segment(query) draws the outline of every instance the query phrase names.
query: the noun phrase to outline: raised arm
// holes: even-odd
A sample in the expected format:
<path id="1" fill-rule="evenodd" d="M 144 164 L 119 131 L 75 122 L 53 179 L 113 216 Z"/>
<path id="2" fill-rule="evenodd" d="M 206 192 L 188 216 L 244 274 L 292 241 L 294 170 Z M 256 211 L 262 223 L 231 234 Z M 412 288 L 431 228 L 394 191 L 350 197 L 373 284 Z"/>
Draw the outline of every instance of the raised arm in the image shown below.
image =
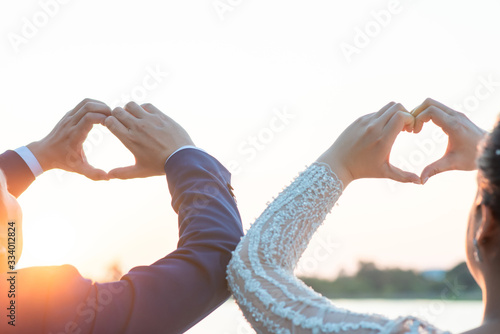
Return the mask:
<path id="1" fill-rule="evenodd" d="M 19 285 L 18 310 L 18 326 L 14 328 L 1 321 L 0 328 L 1 333 L 37 332 L 50 333 L 182 333 L 198 322 L 226 300 L 230 296 L 224 274 L 233 251 L 243 234 L 240 217 L 231 191 L 230 174 L 215 158 L 200 150 L 192 147 L 192 141 L 183 129 L 151 106 L 145 106 L 150 112 L 134 104 L 133 106 L 148 114 L 141 114 L 141 123 L 135 115 L 127 125 L 132 128 L 120 127 L 122 116 L 129 113 L 124 109 L 118 118 L 107 119 L 107 126 L 135 153 L 138 163 L 134 169 L 141 176 L 166 174 L 174 209 L 179 215 L 179 241 L 177 249 L 151 265 L 134 268 L 117 282 L 105 283 L 95 283 L 81 277 L 77 270 L 71 266 L 21 269 L 18 274 Z M 0 291 L 8 291 L 7 275 L 0 275 Z M 8 307 L 6 294 L 1 293 L 0 305 Z M 148 144 L 148 137 L 145 132 L 159 141 Z M 147 221 L 136 222 L 144 226 Z"/>
<path id="2" fill-rule="evenodd" d="M 387 333 L 415 333 L 424 328 L 430 333 L 441 333 L 431 326 L 411 317 L 402 318 L 392 321 L 381 316 L 355 313 L 337 307 L 328 299 L 315 292 L 294 276 L 293 271 L 300 257 L 307 246 L 312 236 L 328 214 L 346 186 L 353 180 L 370 177 L 387 177 L 398 181 L 420 183 L 419 177 L 391 166 L 388 161 L 390 150 L 398 134 L 404 129 L 413 130 L 414 118 L 399 104 L 390 103 L 380 111 L 360 118 L 344 131 L 331 148 L 316 161 L 276 198 L 256 221 L 238 246 L 228 268 L 228 281 L 235 298 L 247 319 L 259 333 L 347 333 L 364 334 Z"/>
<path id="3" fill-rule="evenodd" d="M 107 119 L 106 124 L 110 129 L 132 152 L 136 158 L 135 166 L 118 168 L 110 172 L 110 176 L 120 178 L 144 177 L 166 174 L 172 198 L 172 206 L 179 216 L 179 240 L 177 250 L 150 266 L 135 268 L 121 279 L 128 282 L 133 292 L 133 300 L 125 333 L 182 333 L 209 314 L 229 297 L 229 292 L 225 278 L 225 271 L 233 251 L 243 234 L 241 220 L 231 190 L 229 172 L 216 160 L 206 153 L 191 147 L 195 146 L 186 131 L 174 121 L 152 105 L 140 106 L 131 102 L 124 109 L 120 108 L 113 110 L 113 116 Z M 109 317 L 104 313 L 97 322 L 104 325 Z M 164 167 L 166 157 L 170 157 Z"/>
<path id="4" fill-rule="evenodd" d="M 165 169 L 172 198 L 172 206 L 179 215 L 179 236 L 178 249 L 149 266 L 135 267 L 118 282 L 99 284 L 95 284 L 90 297 L 98 299 L 99 293 L 112 296 L 113 300 L 92 318 L 94 333 L 135 333 L 183 333 L 213 311 L 230 296 L 225 277 L 225 271 L 231 255 L 243 234 L 240 217 L 229 188 L 230 178 L 229 172 L 215 159 L 202 151 L 191 149 L 185 149 L 175 154 L 168 162 Z M 85 326 L 89 316 L 79 317 L 79 323 Z"/>

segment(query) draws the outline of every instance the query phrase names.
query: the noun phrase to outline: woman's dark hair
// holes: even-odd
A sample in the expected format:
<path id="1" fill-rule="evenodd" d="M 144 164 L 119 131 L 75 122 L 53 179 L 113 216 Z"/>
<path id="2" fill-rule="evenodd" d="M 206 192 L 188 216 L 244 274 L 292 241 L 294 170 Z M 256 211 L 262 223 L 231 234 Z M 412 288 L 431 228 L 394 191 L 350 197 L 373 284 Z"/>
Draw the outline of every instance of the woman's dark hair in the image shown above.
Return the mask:
<path id="1" fill-rule="evenodd" d="M 481 193 L 483 200 L 483 204 L 490 208 L 495 218 L 500 218 L 500 119 L 499 117 L 493 131 L 484 138 L 480 155 L 478 159 L 479 179 L 479 190 Z"/>

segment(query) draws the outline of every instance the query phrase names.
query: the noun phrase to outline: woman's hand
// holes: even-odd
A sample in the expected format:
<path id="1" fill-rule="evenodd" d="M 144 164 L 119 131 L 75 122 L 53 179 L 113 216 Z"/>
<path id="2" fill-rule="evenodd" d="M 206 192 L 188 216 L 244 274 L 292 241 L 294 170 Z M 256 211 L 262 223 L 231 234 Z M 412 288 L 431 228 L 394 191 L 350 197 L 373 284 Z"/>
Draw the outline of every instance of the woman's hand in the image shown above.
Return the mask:
<path id="1" fill-rule="evenodd" d="M 420 178 L 416 175 L 402 170 L 390 164 L 389 159 L 391 150 L 396 138 L 401 131 L 413 131 L 415 119 L 402 105 L 391 102 L 378 112 L 361 117 L 348 127 L 335 142 L 317 161 L 327 163 L 341 180 L 345 187 L 354 180 L 364 178 L 389 178 L 401 182 L 410 182 L 421 184 Z"/>
<path id="2" fill-rule="evenodd" d="M 175 151 L 183 146 L 189 145 L 194 146 L 194 144 L 187 132 L 176 122 L 151 104 L 144 104 L 140 106 L 134 102 L 130 102 L 124 108 L 115 108 L 112 112 L 112 116 L 106 119 L 105 124 L 109 129 L 135 156 L 136 164 L 128 167 L 117 168 L 108 172 L 111 178 L 126 179 L 165 175 L 164 169 L 166 161 Z"/>
<path id="3" fill-rule="evenodd" d="M 104 124 L 105 118 L 111 115 L 111 109 L 105 104 L 99 101 L 89 99 L 85 99 L 77 105 L 74 109 L 67 113 L 55 127 L 50 134 L 40 141 L 31 143 L 27 146 L 37 159 L 44 171 L 56 168 L 81 174 L 93 180 L 108 180 L 109 178 L 106 172 L 95 168 L 88 163 L 83 148 L 83 144 L 94 124 Z"/>
<path id="4" fill-rule="evenodd" d="M 415 121 L 414 133 L 419 133 L 425 123 L 431 120 L 437 125 L 442 128 L 449 138 L 448 145 L 446 152 L 442 158 L 431 164 L 424 169 L 421 176 L 422 183 L 425 184 L 430 177 L 442 172 L 452 170 L 459 170 L 468 171 L 477 169 L 476 161 L 478 153 L 478 146 L 486 132 L 470 121 L 465 115 L 450 108 L 438 102 L 428 98 L 419 106 L 412 111 Z"/>

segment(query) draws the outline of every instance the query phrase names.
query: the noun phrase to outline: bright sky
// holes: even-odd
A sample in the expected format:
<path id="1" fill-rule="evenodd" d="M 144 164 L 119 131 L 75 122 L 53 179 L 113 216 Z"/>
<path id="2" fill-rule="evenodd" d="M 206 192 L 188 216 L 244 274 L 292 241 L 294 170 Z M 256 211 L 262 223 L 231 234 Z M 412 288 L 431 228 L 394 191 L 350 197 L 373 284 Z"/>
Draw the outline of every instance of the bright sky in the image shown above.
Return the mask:
<path id="1" fill-rule="evenodd" d="M 359 1 L 227 0 L 181 1 L 79 0 L 3 1 L 0 5 L 0 91 L 0 150 L 13 149 L 44 137 L 66 112 L 86 97 L 97 98 L 115 107 L 131 100 L 152 103 L 183 125 L 197 143 L 233 170 L 233 182 L 246 229 L 280 190 L 333 143 L 342 130 L 359 116 L 376 111 L 392 100 L 403 103 L 410 111 L 428 96 L 466 112 L 478 125 L 490 129 L 500 109 L 500 51 L 498 40 L 500 3 L 495 0 L 474 1 L 442 0 Z M 111 263 L 118 261 L 125 271 L 136 265 L 149 264 L 175 249 L 177 240 L 177 223 L 164 177 L 95 183 L 81 176 L 53 170 L 40 177 L 20 199 L 24 212 L 25 247 L 20 267 L 71 263 L 85 276 L 100 280 Z M 402 185 L 383 180 L 360 180 L 351 185 L 312 242 L 299 267 L 301 274 L 333 277 L 341 268 L 354 269 L 359 259 L 375 261 L 381 265 L 420 269 L 449 268 L 464 259 L 465 223 L 476 190 L 474 172 L 453 172 L 432 178 L 426 186 Z M 428 125 L 420 135 L 402 135 L 396 144 L 391 158 L 398 166 L 418 172 L 444 152 L 446 140 L 435 126 Z M 130 153 L 104 128 L 96 126 L 85 146 L 90 162 L 107 170 L 134 162 Z"/>

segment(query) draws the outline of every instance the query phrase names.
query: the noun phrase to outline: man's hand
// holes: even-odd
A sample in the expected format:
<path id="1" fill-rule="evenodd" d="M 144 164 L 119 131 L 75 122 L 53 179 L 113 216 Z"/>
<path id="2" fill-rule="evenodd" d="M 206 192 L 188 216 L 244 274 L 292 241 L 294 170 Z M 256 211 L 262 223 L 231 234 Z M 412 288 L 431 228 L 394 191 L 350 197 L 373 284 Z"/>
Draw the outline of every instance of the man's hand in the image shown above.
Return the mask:
<path id="1" fill-rule="evenodd" d="M 165 175 L 164 166 L 170 155 L 183 146 L 188 145 L 194 145 L 188 134 L 182 127 L 151 104 L 144 104 L 140 106 L 134 102 L 130 102 L 124 108 L 115 108 L 112 112 L 112 116 L 105 119 L 105 125 L 135 156 L 136 164 L 132 166 L 113 169 L 108 174 L 111 178 L 126 179 Z"/>
<path id="2" fill-rule="evenodd" d="M 44 171 L 56 168 L 81 174 L 93 180 L 108 180 L 109 178 L 105 171 L 92 167 L 87 161 L 82 145 L 88 135 L 94 124 L 104 124 L 105 118 L 111 115 L 111 109 L 106 105 L 99 101 L 86 99 L 81 102 L 72 110 L 67 113 L 55 127 L 50 134 L 40 141 L 31 143 L 27 146 L 37 159 Z"/>
<path id="3" fill-rule="evenodd" d="M 449 138 L 448 145 L 445 155 L 440 159 L 431 164 L 424 169 L 421 176 L 422 182 L 425 184 L 430 177 L 442 172 L 452 170 L 461 170 L 468 171 L 477 169 L 476 161 L 478 153 L 478 145 L 484 136 L 486 132 L 470 121 L 465 115 L 450 108 L 432 99 L 428 98 L 419 106 L 411 112 L 416 118 L 415 123 L 414 132 L 419 133 L 425 123 L 431 120 L 438 126 L 442 128 Z"/>

